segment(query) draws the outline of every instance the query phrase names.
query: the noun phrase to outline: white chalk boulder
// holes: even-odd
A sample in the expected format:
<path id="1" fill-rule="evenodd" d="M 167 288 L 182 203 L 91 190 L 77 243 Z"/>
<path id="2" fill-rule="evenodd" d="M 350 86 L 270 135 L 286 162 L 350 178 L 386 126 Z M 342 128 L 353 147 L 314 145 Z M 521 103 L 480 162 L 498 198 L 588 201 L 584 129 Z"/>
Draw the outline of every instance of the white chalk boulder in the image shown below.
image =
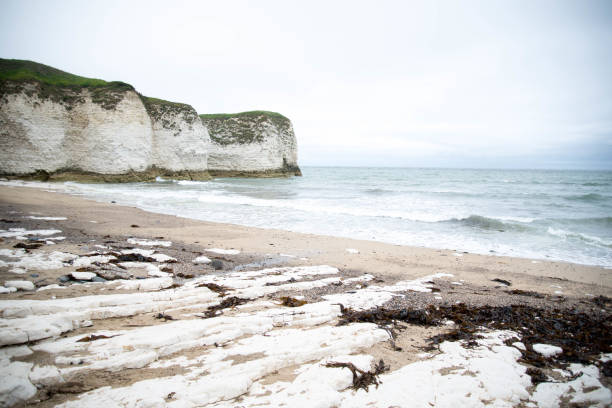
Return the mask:
<path id="1" fill-rule="evenodd" d="M 14 288 L 17 290 L 24 290 L 28 291 L 30 290 L 34 290 L 35 288 L 34 284 L 30 281 L 20 280 L 14 280 L 10 281 L 5 281 L 5 285 L 4 286 L 10 289 L 10 288 Z"/>

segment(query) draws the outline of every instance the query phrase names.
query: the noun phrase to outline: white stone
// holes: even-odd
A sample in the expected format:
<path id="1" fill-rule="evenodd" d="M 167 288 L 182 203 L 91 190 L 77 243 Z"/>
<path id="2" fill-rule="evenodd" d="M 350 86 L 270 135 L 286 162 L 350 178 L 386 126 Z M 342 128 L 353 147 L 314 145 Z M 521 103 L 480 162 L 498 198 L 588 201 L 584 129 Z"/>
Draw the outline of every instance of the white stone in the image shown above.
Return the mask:
<path id="1" fill-rule="evenodd" d="M 30 382 L 28 377 L 32 364 L 23 362 L 9 362 L 6 360 L 0 362 L 0 407 L 10 407 L 35 395 L 37 390 Z"/>
<path id="2" fill-rule="evenodd" d="M 34 290 L 35 286 L 34 285 L 31 281 L 19 280 L 15 280 L 11 281 L 5 281 L 5 287 L 11 288 L 15 288 L 18 290 L 24 290 L 28 291 L 30 290 Z"/>
<path id="3" fill-rule="evenodd" d="M 533 344 L 533 350 L 538 353 L 541 354 L 546 357 L 550 357 L 555 355 L 563 353 L 563 349 L 560 347 L 544 344 Z"/>
<path id="4" fill-rule="evenodd" d="M 127 241 L 128 243 L 133 245 L 150 246 L 159 246 L 170 247 L 172 243 L 171 241 L 167 241 L 151 240 L 143 239 L 129 238 Z"/>
<path id="5" fill-rule="evenodd" d="M 202 263 L 206 264 L 212 262 L 208 257 L 204 256 L 199 256 L 193 260 L 193 263 L 197 263 L 195 264 Z"/>
<path id="6" fill-rule="evenodd" d="M 17 288 L 13 287 L 8 287 L 0 286 L 0 294 L 7 293 L 17 292 Z"/>
<path id="7" fill-rule="evenodd" d="M 91 281 L 93 278 L 97 276 L 95 273 L 91 272 L 72 272 L 71 274 L 74 279 L 79 280 Z"/>
<path id="8" fill-rule="evenodd" d="M 213 248 L 209 248 L 211 249 L 206 249 L 207 252 L 215 253 L 219 254 L 228 255 L 235 255 L 240 254 L 240 251 L 235 249 L 227 249 Z"/>

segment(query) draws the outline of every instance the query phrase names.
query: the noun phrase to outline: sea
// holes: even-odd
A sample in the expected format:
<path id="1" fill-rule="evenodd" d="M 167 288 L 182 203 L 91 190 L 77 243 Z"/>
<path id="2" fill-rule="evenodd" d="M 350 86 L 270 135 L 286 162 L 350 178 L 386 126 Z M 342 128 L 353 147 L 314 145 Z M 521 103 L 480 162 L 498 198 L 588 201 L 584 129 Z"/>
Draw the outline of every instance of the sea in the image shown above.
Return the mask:
<path id="1" fill-rule="evenodd" d="M 263 178 L 221 178 L 210 181 L 180 181 L 159 178 L 153 183 L 95 184 L 64 183 L 60 188 L 67 192 L 102 201 L 134 206 L 150 211 L 201 220 L 377 241 L 395 244 L 444 249 L 488 255 L 505 255 L 525 258 L 561 261 L 612 268 L 612 171 L 450 169 L 420 168 L 310 167 L 303 167 L 303 177 L 269 179 Z"/>

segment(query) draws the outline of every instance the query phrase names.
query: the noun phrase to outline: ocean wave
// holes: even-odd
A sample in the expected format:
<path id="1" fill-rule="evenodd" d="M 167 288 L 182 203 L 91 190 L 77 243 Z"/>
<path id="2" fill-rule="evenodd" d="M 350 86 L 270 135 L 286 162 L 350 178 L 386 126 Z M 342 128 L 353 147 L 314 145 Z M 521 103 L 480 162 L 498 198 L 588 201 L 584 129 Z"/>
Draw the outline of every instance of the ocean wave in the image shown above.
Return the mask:
<path id="1" fill-rule="evenodd" d="M 563 197 L 564 199 L 572 201 L 589 202 L 596 202 L 607 201 L 611 199 L 611 197 L 595 193 L 587 193 L 589 194 L 585 194 L 568 196 Z"/>
<path id="2" fill-rule="evenodd" d="M 156 183 L 161 184 L 173 184 L 177 182 L 176 180 L 172 179 L 164 179 L 163 177 L 159 176 L 157 176 L 155 180 Z"/>
<path id="3" fill-rule="evenodd" d="M 396 194 L 399 192 L 380 188 L 372 188 L 370 189 L 366 189 L 365 192 L 367 194 L 377 195 L 392 194 Z"/>
<path id="4" fill-rule="evenodd" d="M 477 228 L 482 230 L 486 230 L 503 232 L 509 230 L 515 230 L 524 231 L 529 228 L 526 224 L 530 223 L 535 220 L 531 218 L 513 217 L 489 217 L 478 215 L 470 215 L 469 217 L 463 218 L 455 218 L 448 221 L 472 228 Z"/>
<path id="5" fill-rule="evenodd" d="M 589 217 L 585 218 L 552 218 L 546 219 L 547 222 L 551 222 L 558 223 L 574 225 L 592 225 L 600 227 L 608 227 L 612 228 L 612 217 Z"/>
<path id="6" fill-rule="evenodd" d="M 602 246 L 612 248 L 612 241 L 607 241 L 599 237 L 587 234 L 570 231 L 549 227 L 547 233 L 551 235 L 566 239 L 571 238 L 578 239 L 589 244 L 598 246 Z"/>
<path id="7" fill-rule="evenodd" d="M 199 202 L 214 204 L 221 204 L 276 208 L 281 209 L 295 210 L 312 213 L 321 213 L 362 217 L 396 218 L 414 222 L 433 223 L 459 223 L 471 227 L 492 230 L 525 230 L 527 224 L 533 223 L 537 219 L 526 217 L 500 216 L 492 217 L 473 215 L 461 217 L 454 214 L 448 214 L 420 211 L 397 211 L 386 209 L 352 207 L 321 203 L 317 200 L 297 200 L 265 199 L 236 195 L 203 194 L 198 197 Z"/>
<path id="8" fill-rule="evenodd" d="M 321 213 L 362 217 L 369 217 L 392 218 L 403 219 L 411 221 L 432 223 L 451 220 L 453 217 L 418 211 L 410 212 L 368 208 L 348 207 L 321 203 L 317 200 L 282 200 L 253 198 L 240 195 L 227 195 L 201 194 L 198 199 L 200 202 L 212 204 L 220 204 L 239 205 L 285 209 L 302 211 L 312 213 Z"/>
<path id="9" fill-rule="evenodd" d="M 186 186 L 194 186 L 207 185 L 211 182 L 207 181 L 202 181 L 184 180 L 173 180 L 176 184 Z"/>
<path id="10" fill-rule="evenodd" d="M 602 182 L 587 182 L 580 185 L 585 186 L 594 187 L 603 186 L 610 186 L 611 184 L 612 183 Z"/>

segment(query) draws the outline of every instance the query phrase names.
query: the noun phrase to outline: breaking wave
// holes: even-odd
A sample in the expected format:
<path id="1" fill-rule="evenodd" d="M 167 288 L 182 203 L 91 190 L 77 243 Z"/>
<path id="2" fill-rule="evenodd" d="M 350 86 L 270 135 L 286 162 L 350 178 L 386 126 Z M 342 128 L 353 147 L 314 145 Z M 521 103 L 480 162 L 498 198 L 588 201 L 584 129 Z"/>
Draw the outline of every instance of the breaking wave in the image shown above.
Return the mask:
<path id="1" fill-rule="evenodd" d="M 483 230 L 496 231 L 503 232 L 509 230 L 513 230 L 524 231 L 528 229 L 527 225 L 535 220 L 530 218 L 508 217 L 489 217 L 478 215 L 471 215 L 468 217 L 459 219 L 455 218 L 447 221 L 472 228 L 475 228 Z"/>
<path id="2" fill-rule="evenodd" d="M 570 231 L 549 227 L 547 231 L 550 235 L 566 239 L 578 239 L 588 244 L 599 246 L 604 246 L 612 249 L 612 241 L 607 241 L 599 237 L 587 234 Z"/>

